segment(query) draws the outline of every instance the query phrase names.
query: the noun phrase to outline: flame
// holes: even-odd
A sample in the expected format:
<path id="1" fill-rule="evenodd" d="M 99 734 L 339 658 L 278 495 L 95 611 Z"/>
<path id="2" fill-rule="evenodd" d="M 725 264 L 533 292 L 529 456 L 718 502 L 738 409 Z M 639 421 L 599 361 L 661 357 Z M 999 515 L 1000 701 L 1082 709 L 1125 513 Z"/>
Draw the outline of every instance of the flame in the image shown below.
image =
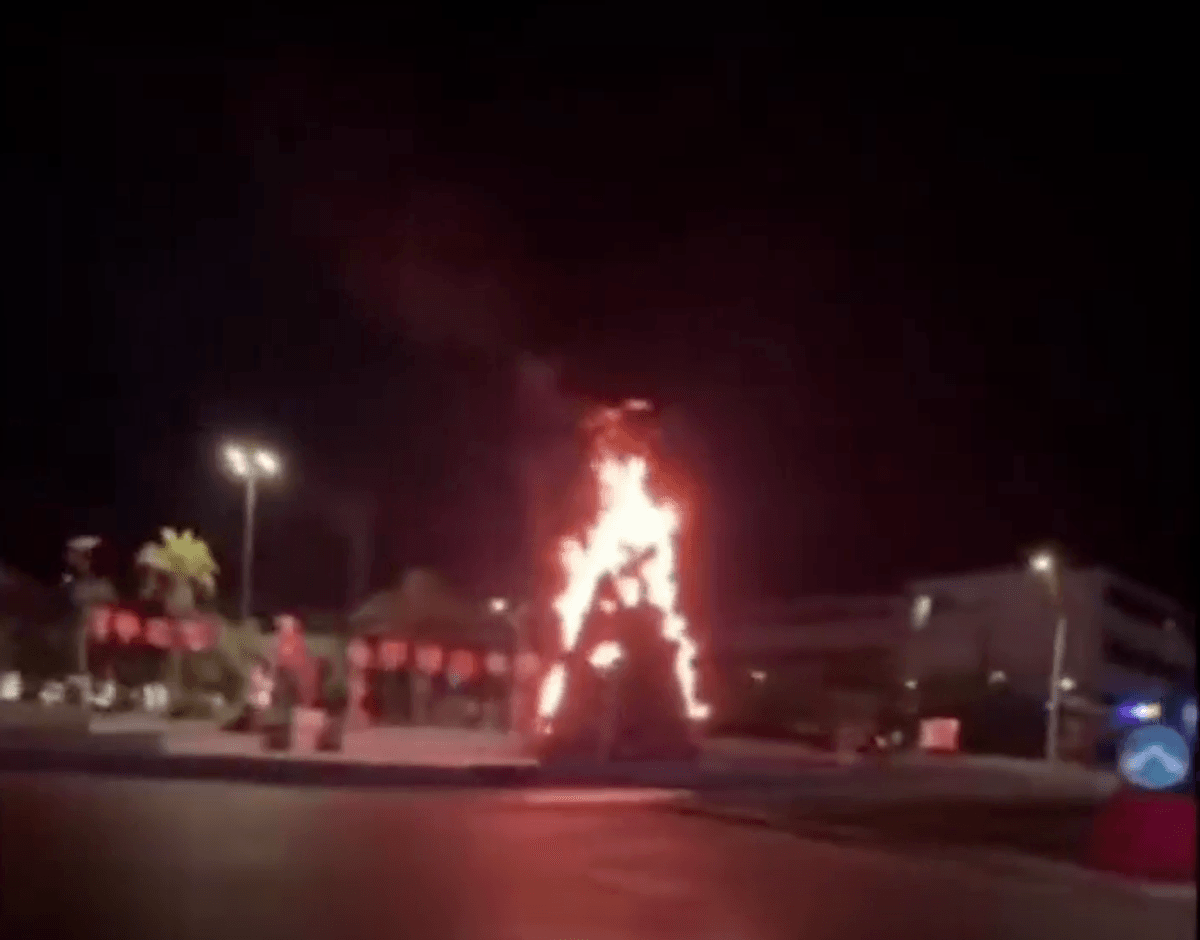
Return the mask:
<path id="1" fill-rule="evenodd" d="M 599 642 L 589 656 L 589 663 L 595 668 L 603 671 L 612 667 L 618 663 L 624 654 L 621 645 L 614 640 Z"/>
<path id="2" fill-rule="evenodd" d="M 567 538 L 561 546 L 560 559 L 567 577 L 567 585 L 553 604 L 560 622 L 562 653 L 573 652 L 579 640 L 585 618 L 596 601 L 597 586 L 606 575 L 615 579 L 617 601 L 605 597 L 599 602 L 605 610 L 613 610 L 616 603 L 629 608 L 644 600 L 661 610 L 663 636 L 675 646 L 674 671 L 689 719 L 698 720 L 708 717 L 710 707 L 698 699 L 695 665 L 696 647 L 688 633 L 686 619 L 677 608 L 676 541 L 681 522 L 679 508 L 670 501 L 656 501 L 648 489 L 649 465 L 645 456 L 619 452 L 616 432 L 599 436 L 592 465 L 599 491 L 600 508 L 596 520 L 582 539 Z M 565 667 L 560 663 L 552 667 L 543 680 L 539 700 L 538 715 L 546 722 L 555 715 L 563 699 L 566 685 Z M 618 432 L 621 412 L 610 408 L 601 413 L 599 422 Z M 635 401 L 625 410 L 640 411 L 649 406 Z"/>

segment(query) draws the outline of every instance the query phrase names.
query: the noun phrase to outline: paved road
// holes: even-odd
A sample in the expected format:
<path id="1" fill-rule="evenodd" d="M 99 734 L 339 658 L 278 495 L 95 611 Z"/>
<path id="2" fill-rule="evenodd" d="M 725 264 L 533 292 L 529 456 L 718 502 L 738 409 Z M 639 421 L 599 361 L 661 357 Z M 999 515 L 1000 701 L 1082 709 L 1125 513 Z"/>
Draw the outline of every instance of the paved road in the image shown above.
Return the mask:
<path id="1" fill-rule="evenodd" d="M 1195 902 L 1143 898 L 1104 887 L 1013 876 L 808 841 L 760 828 L 720 822 L 631 801 L 582 802 L 568 790 L 531 800 L 520 791 L 401 791 L 267 786 L 241 783 L 92 777 L 42 773 L 0 775 L 0 937 L 220 938 L 460 938 L 464 940 L 771 940 L 873 938 L 1151 938 L 1162 940 L 1195 936 Z"/>

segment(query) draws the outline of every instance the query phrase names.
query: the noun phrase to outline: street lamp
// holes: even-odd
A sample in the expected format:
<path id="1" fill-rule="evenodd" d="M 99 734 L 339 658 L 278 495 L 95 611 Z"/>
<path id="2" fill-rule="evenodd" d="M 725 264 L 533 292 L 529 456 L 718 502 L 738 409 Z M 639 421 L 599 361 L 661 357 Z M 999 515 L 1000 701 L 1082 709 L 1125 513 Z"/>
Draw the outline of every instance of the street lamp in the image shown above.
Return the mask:
<path id="1" fill-rule="evenodd" d="M 519 674 L 520 666 L 527 651 L 527 639 L 524 628 L 524 611 L 514 606 L 506 597 L 493 597 L 487 603 L 487 609 L 492 615 L 503 617 L 512 632 L 512 659 L 509 680 L 509 721 L 510 731 L 516 731 L 519 725 L 523 709 L 523 701 L 521 685 L 522 679 Z"/>
<path id="2" fill-rule="evenodd" d="M 1060 563 L 1053 553 L 1043 550 L 1032 555 L 1029 562 L 1031 570 L 1045 581 L 1056 608 L 1056 622 L 1051 670 L 1049 681 L 1049 693 L 1045 749 L 1046 760 L 1056 760 L 1058 755 L 1059 717 L 1061 692 L 1075 687 L 1072 679 L 1069 683 L 1063 680 L 1062 672 L 1068 623 L 1062 591 Z"/>
<path id="3" fill-rule="evenodd" d="M 247 620 L 250 612 L 254 527 L 258 480 L 277 477 L 282 470 L 280 458 L 274 453 L 259 447 L 230 443 L 225 446 L 223 451 L 226 464 L 232 474 L 245 482 L 241 600 L 240 609 L 242 622 Z"/>

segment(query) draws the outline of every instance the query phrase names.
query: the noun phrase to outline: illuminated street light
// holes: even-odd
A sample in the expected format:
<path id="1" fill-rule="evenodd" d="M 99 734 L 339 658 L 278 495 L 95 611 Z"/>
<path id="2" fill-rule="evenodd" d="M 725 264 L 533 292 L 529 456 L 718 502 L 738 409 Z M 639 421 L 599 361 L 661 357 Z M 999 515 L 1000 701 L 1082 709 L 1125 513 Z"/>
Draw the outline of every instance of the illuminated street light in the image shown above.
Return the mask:
<path id="1" fill-rule="evenodd" d="M 1036 572 L 1043 574 L 1049 574 L 1053 572 L 1055 568 L 1055 560 L 1053 555 L 1047 551 L 1040 551 L 1031 556 L 1030 561 L 1030 567 Z"/>
<path id="2" fill-rule="evenodd" d="M 255 511 L 257 499 L 257 484 L 259 480 L 277 477 L 281 472 L 282 464 L 277 454 L 264 448 L 228 442 L 223 449 L 225 463 L 234 476 L 245 481 L 245 498 L 243 542 L 241 602 L 241 618 L 243 622 L 249 618 L 251 602 L 253 548 Z"/>
<path id="3" fill-rule="evenodd" d="M 1074 680 L 1062 675 L 1068 624 L 1062 590 L 1060 566 L 1057 557 L 1047 549 L 1034 553 L 1029 560 L 1030 569 L 1038 576 L 1044 580 L 1057 610 L 1047 708 L 1047 724 L 1045 746 L 1045 756 L 1047 760 L 1057 760 L 1061 691 L 1071 691 L 1075 686 Z"/>
<path id="4" fill-rule="evenodd" d="M 490 611 L 494 614 L 502 614 L 506 612 L 508 608 L 508 603 L 507 599 L 500 597 L 496 597 L 489 600 L 488 605 Z"/>

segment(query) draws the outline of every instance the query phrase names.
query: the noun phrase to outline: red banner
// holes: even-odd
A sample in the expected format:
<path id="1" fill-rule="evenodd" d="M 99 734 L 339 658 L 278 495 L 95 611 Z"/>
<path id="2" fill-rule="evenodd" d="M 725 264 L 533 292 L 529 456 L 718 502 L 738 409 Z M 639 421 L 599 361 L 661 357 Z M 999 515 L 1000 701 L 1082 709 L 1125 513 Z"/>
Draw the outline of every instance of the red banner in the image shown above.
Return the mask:
<path id="1" fill-rule="evenodd" d="M 165 618 L 148 618 L 145 623 L 144 634 L 146 642 L 150 645 L 160 649 L 168 649 L 172 646 L 174 639 L 174 633 L 171 622 Z"/>
<path id="2" fill-rule="evenodd" d="M 138 617 L 134 612 L 119 610 L 114 613 L 112 620 L 113 630 L 118 640 L 124 644 L 129 644 L 139 637 L 141 632 L 141 625 Z"/>
<path id="3" fill-rule="evenodd" d="M 468 681 L 474 676 L 476 668 L 476 656 L 469 651 L 461 650 L 456 650 L 449 656 L 448 671 L 450 677 L 458 681 Z"/>
<path id="4" fill-rule="evenodd" d="M 367 641 L 361 638 L 353 638 L 347 646 L 347 660 L 350 666 L 357 670 L 365 670 L 371 668 L 373 656 L 371 648 Z"/>
<path id="5" fill-rule="evenodd" d="M 210 648 L 215 644 L 215 632 L 210 624 L 204 620 L 195 619 L 184 621 L 180 625 L 180 630 L 182 637 L 182 646 L 193 653 Z"/>
<path id="6" fill-rule="evenodd" d="M 379 667 L 384 670 L 393 671 L 400 669 L 406 661 L 408 651 L 406 641 L 394 639 L 385 639 L 380 642 L 378 654 Z"/>
<path id="7" fill-rule="evenodd" d="M 502 676 L 507 674 L 509 669 L 509 658 L 503 653 L 494 651 L 487 654 L 485 661 L 485 668 L 489 675 L 496 676 Z"/>
<path id="8" fill-rule="evenodd" d="M 540 659 L 537 653 L 531 652 L 521 652 L 516 659 L 516 669 L 518 678 L 523 679 L 530 679 L 537 675 L 540 669 Z"/>
<path id="9" fill-rule="evenodd" d="M 444 657 L 442 649 L 434 644 L 419 646 L 416 651 L 416 664 L 422 672 L 433 675 L 441 671 Z"/>

